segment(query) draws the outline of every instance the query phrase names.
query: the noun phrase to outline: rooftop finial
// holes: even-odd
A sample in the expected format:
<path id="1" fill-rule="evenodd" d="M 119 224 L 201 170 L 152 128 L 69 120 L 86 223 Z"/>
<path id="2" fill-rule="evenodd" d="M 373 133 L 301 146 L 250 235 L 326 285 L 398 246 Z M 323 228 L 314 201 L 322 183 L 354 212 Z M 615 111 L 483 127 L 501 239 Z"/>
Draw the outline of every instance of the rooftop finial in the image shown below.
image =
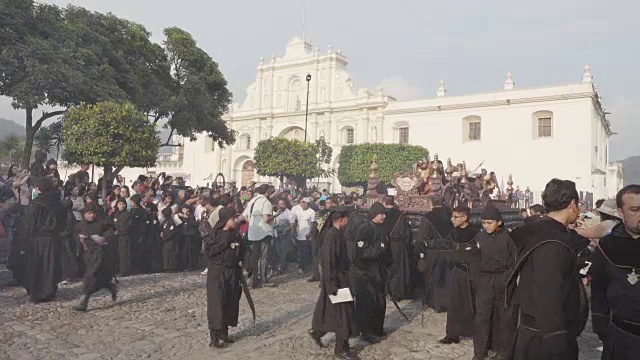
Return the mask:
<path id="1" fill-rule="evenodd" d="M 585 83 L 591 83 L 593 79 L 593 77 L 591 74 L 591 68 L 588 64 L 584 66 L 584 73 L 582 82 Z"/>
<path id="2" fill-rule="evenodd" d="M 515 84 L 512 78 L 512 74 L 511 71 L 508 71 L 506 75 L 506 79 L 504 85 L 504 90 L 513 90 Z"/>
<path id="3" fill-rule="evenodd" d="M 444 97 L 446 93 L 445 83 L 444 79 L 441 79 L 439 82 L 439 86 L 437 92 L 437 96 L 440 97 Z"/>
<path id="4" fill-rule="evenodd" d="M 333 48 L 332 44 L 330 44 L 328 45 L 328 49 L 327 53 L 329 54 L 332 54 L 333 52 Z"/>

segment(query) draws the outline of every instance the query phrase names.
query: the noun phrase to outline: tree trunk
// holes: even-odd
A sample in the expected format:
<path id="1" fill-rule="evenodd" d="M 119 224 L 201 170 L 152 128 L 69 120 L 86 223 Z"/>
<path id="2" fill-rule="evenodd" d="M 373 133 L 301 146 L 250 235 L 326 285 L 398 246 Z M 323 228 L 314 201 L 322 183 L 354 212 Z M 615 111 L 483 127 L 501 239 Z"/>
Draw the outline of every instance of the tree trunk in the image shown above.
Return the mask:
<path id="1" fill-rule="evenodd" d="M 107 191 L 107 183 L 110 173 L 111 167 L 109 166 L 105 166 L 104 169 L 104 173 L 102 181 L 102 193 L 101 197 L 103 201 L 105 211 L 108 213 Z"/>
<path id="2" fill-rule="evenodd" d="M 29 169 L 30 165 L 31 154 L 34 140 L 34 134 L 35 132 L 33 126 L 33 109 L 28 106 L 25 110 L 26 114 L 25 133 L 25 140 L 22 159 L 21 160 L 21 164 L 24 169 Z"/>

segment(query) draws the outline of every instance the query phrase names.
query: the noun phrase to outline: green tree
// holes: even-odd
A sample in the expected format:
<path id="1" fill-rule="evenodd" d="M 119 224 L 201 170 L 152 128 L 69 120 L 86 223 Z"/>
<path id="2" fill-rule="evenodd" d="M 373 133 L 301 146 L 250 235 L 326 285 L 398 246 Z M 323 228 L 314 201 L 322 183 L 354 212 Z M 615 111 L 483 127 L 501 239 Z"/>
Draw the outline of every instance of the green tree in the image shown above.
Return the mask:
<path id="1" fill-rule="evenodd" d="M 42 127 L 34 134 L 34 145 L 36 149 L 40 150 L 44 153 L 48 155 L 54 148 L 55 144 L 51 130 L 49 127 Z"/>
<path id="2" fill-rule="evenodd" d="M 15 133 L 11 133 L 6 135 L 0 144 L 0 147 L 4 153 L 8 156 L 9 162 L 13 164 L 15 160 L 19 159 L 21 155 L 21 151 L 23 144 L 23 139 Z"/>
<path id="3" fill-rule="evenodd" d="M 112 170 L 116 167 L 150 167 L 155 165 L 160 142 L 156 128 L 148 120 L 146 115 L 141 112 L 131 103 L 102 102 L 95 105 L 83 105 L 69 109 L 65 115 L 63 123 L 62 132 L 65 143 L 64 158 L 70 163 L 89 163 L 104 168 L 103 180 L 112 178 Z M 102 196 L 106 199 L 107 181 L 102 181 Z"/>
<path id="4" fill-rule="evenodd" d="M 141 25 L 119 18 L 112 14 L 103 14 L 72 6 L 62 9 L 54 5 L 36 3 L 32 0 L 0 0 L 0 95 L 11 97 L 13 107 L 25 111 L 25 140 L 22 164 L 28 167 L 35 134 L 47 120 L 63 114 L 68 108 L 82 103 L 95 104 L 102 101 L 131 102 L 140 110 L 149 116 L 149 121 L 155 125 L 162 119 L 167 120 L 165 126 L 180 135 L 194 139 L 198 133 L 205 132 L 221 145 L 233 144 L 236 135 L 221 118 L 232 99 L 226 83 L 216 64 L 204 51 L 197 47 L 190 34 L 175 28 L 167 29 L 165 47 L 151 42 L 149 32 Z M 44 106 L 56 109 L 35 114 L 36 110 Z"/>
<path id="5" fill-rule="evenodd" d="M 338 171 L 338 179 L 342 186 L 366 186 L 370 172 L 370 167 L 374 154 L 377 156 L 377 160 L 379 167 L 378 174 L 381 182 L 388 184 L 390 183 L 394 174 L 405 170 L 409 168 L 415 163 L 420 160 L 428 157 L 429 153 L 427 149 L 420 146 L 397 144 L 367 143 L 363 144 L 351 145 L 344 146 L 341 150 Z"/>
<path id="6" fill-rule="evenodd" d="M 304 143 L 297 140 L 276 137 L 260 141 L 256 146 L 254 158 L 255 167 L 258 174 L 262 176 L 269 176 L 278 178 L 283 183 L 285 178 L 294 179 L 324 177 L 331 176 L 332 170 L 325 169 L 322 165 L 330 163 L 332 149 L 322 139 L 315 143 Z"/>
<path id="7" fill-rule="evenodd" d="M 58 6 L 36 3 L 31 0 L 0 0 L 0 79 L 0 94 L 12 98 L 12 107 L 25 111 L 25 138 L 22 165 L 29 166 L 35 133 L 47 119 L 63 114 L 66 107 L 84 101 L 92 103 L 97 99 L 126 97 L 126 92 L 119 88 L 113 79 L 111 69 L 103 67 L 104 63 L 97 60 L 90 48 L 80 48 L 75 41 L 84 34 L 65 20 L 63 11 Z M 43 105 L 64 108 L 56 111 L 43 111 L 39 117 L 34 112 Z"/>
<path id="8" fill-rule="evenodd" d="M 310 178 L 328 178 L 335 175 L 336 169 L 329 168 L 332 161 L 333 151 L 332 147 L 328 145 L 324 138 L 325 137 L 320 137 L 315 143 L 317 155 L 317 171 L 314 173 L 309 175 Z"/>
<path id="9" fill-rule="evenodd" d="M 169 137 L 163 146 L 170 146 L 171 136 L 175 133 L 195 141 L 198 133 L 205 133 L 222 147 L 235 143 L 235 131 L 227 127 L 227 123 L 222 118 L 232 101 L 232 95 L 227 86 L 227 82 L 219 70 L 218 65 L 205 51 L 198 47 L 190 33 L 175 27 L 164 29 L 165 40 L 164 45 L 172 75 L 169 98 L 162 105 L 152 109 L 155 124 L 161 119 L 167 119 L 165 127 L 172 129 Z"/>

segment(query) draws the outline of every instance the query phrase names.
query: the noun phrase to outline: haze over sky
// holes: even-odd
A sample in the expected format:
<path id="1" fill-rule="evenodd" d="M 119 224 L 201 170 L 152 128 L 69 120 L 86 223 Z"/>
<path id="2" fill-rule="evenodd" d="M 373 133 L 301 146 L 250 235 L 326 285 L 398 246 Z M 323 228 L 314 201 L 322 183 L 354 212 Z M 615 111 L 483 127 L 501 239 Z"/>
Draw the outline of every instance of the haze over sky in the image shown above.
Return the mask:
<path id="1" fill-rule="evenodd" d="M 629 0 L 598 1 L 594 0 L 541 0 L 525 3 L 502 0 L 474 1 L 374 0 L 306 1 L 305 35 L 325 53 L 329 43 L 336 49 L 342 49 L 350 62 L 348 69 L 357 87 L 384 85 L 385 92 L 401 100 L 435 96 L 439 78 L 445 79 L 449 96 L 502 89 L 506 71 L 511 70 L 517 88 L 562 84 L 581 81 L 585 64 L 590 64 L 595 83 L 599 88 L 615 134 L 611 141 L 611 161 L 640 154 L 640 125 L 636 108 L 640 103 L 640 70 L 637 66 L 640 46 L 640 24 L 637 20 L 640 2 Z M 190 32 L 198 42 L 219 64 L 237 101 L 244 100 L 246 87 L 255 80 L 255 69 L 260 57 L 282 56 L 288 39 L 303 32 L 303 0 L 260 0 L 228 1 L 184 0 L 47 0 L 60 6 L 71 4 L 102 12 L 109 12 L 144 25 L 152 32 L 155 41 L 162 41 L 162 29 L 175 25 Z M 7 99 L 0 99 L 0 116 L 23 123 L 23 114 L 12 110 Z"/>

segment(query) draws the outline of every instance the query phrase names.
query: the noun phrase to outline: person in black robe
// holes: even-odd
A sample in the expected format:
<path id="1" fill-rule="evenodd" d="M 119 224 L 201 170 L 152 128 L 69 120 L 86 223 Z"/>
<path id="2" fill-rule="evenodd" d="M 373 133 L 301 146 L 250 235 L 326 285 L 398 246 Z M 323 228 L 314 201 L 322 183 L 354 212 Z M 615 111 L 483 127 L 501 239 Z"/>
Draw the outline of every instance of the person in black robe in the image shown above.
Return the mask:
<path id="1" fill-rule="evenodd" d="M 129 198 L 130 202 L 129 219 L 130 224 L 128 234 L 130 254 L 131 263 L 130 264 L 130 274 L 147 273 L 150 269 L 150 264 L 153 260 L 154 255 L 158 256 L 150 251 L 150 246 L 147 239 L 150 229 L 147 228 L 148 222 L 148 217 L 147 212 L 141 205 L 142 197 L 138 194 L 134 194 Z"/>
<path id="2" fill-rule="evenodd" d="M 476 298 L 475 331 L 473 335 L 474 353 L 474 360 L 483 360 L 488 354 L 490 348 L 497 354 L 491 359 L 502 360 L 508 359 L 517 325 L 517 307 L 512 305 L 505 308 L 505 295 L 504 286 L 515 261 L 516 249 L 508 231 L 504 229 L 502 216 L 496 208 L 489 206 L 484 211 L 482 218 L 483 231 L 476 236 L 476 240 L 480 253 L 479 273 L 476 289 Z"/>
<path id="3" fill-rule="evenodd" d="M 609 235 L 600 240 L 596 249 L 590 270 L 591 278 L 591 297 L 593 330 L 604 344 L 601 360 L 619 360 L 634 359 L 640 357 L 640 216 L 637 210 L 640 206 L 640 185 L 630 185 L 620 190 L 617 196 L 617 204 L 624 222 L 616 226 Z"/>
<path id="4" fill-rule="evenodd" d="M 131 275 L 131 264 L 132 260 L 131 253 L 131 243 L 130 234 L 132 225 L 131 222 L 132 217 L 129 211 L 127 211 L 127 203 L 125 198 L 119 198 L 116 203 L 116 208 L 112 216 L 113 225 L 115 229 L 113 240 L 117 255 L 118 262 L 117 265 L 117 272 L 119 277 L 125 277 Z"/>
<path id="5" fill-rule="evenodd" d="M 354 198 L 350 196 L 346 196 L 344 200 L 344 206 L 347 210 L 349 219 L 344 231 L 344 235 L 347 246 L 347 252 L 352 264 L 355 259 L 355 255 L 357 246 L 357 234 L 360 227 L 361 226 L 368 221 L 367 217 L 360 213 L 355 203 Z M 352 287 L 354 297 L 356 289 L 355 284 L 354 271 L 350 271 L 350 283 Z"/>
<path id="6" fill-rule="evenodd" d="M 81 262 L 78 260 L 81 253 L 76 244 L 73 233 L 77 222 L 76 218 L 72 210 L 73 203 L 70 199 L 63 200 L 63 205 L 67 212 L 64 230 L 60 234 L 63 249 L 62 258 L 62 267 L 63 283 L 68 283 L 78 279 L 79 275 L 79 269 Z"/>
<path id="7" fill-rule="evenodd" d="M 33 186 L 37 184 L 39 180 L 45 177 L 45 168 L 44 164 L 46 160 L 46 154 L 40 150 L 36 150 L 34 154 L 34 162 L 30 165 L 29 172 L 30 175 L 29 184 Z"/>
<path id="8" fill-rule="evenodd" d="M 109 245 L 106 240 L 113 235 L 113 227 L 104 219 L 99 219 L 97 216 L 99 205 L 87 205 L 83 211 L 83 219 L 77 226 L 75 232 L 77 238 L 84 248 L 84 255 L 86 267 L 83 282 L 83 297 L 80 303 L 72 308 L 75 310 L 83 312 L 87 311 L 89 299 L 95 293 L 100 290 L 105 289 L 109 291 L 114 302 L 117 300 L 117 286 L 112 282 L 115 271 L 115 259 L 110 257 Z"/>
<path id="9" fill-rule="evenodd" d="M 201 238 L 198 232 L 198 229 L 195 218 L 191 213 L 191 207 L 188 205 L 182 205 L 181 211 L 178 215 L 183 223 L 181 227 L 184 246 L 184 268 L 193 271 L 198 269 L 199 257 L 202 247 Z"/>
<path id="10" fill-rule="evenodd" d="M 148 211 L 142 211 L 141 214 L 142 218 L 141 223 L 141 227 L 144 232 L 141 236 L 141 248 L 148 250 L 149 258 L 145 263 L 145 271 L 152 273 L 161 272 L 163 267 L 162 260 L 162 243 L 160 238 L 161 224 L 158 218 L 157 207 L 155 204 L 148 204 Z"/>
<path id="11" fill-rule="evenodd" d="M 237 327 L 239 314 L 239 303 L 242 293 L 241 277 L 243 276 L 240 263 L 246 246 L 243 242 L 240 234 L 237 230 L 236 215 L 235 209 L 228 207 L 220 209 L 218 222 L 213 226 L 213 233 L 204 238 L 204 253 L 209 258 L 207 278 L 207 315 L 210 334 L 210 347 L 222 348 L 233 342 L 229 337 L 229 326 Z"/>
<path id="12" fill-rule="evenodd" d="M 326 333 L 331 332 L 336 334 L 334 353 L 338 358 L 348 360 L 353 358 L 349 353 L 349 339 L 352 333 L 353 313 L 353 302 L 332 303 L 328 295 L 336 295 L 339 289 L 350 288 L 349 278 L 350 260 L 347 253 L 346 242 L 344 238 L 344 229 L 349 220 L 347 208 L 340 207 L 329 214 L 324 227 L 328 227 L 327 231 L 321 231 L 322 236 L 321 267 L 323 273 L 321 279 L 321 291 L 315 308 L 310 335 L 319 346 L 323 347 L 321 339 Z"/>
<path id="13" fill-rule="evenodd" d="M 160 239 L 162 243 L 162 248 L 163 270 L 166 272 L 171 272 L 180 270 L 179 251 L 178 242 L 181 241 L 180 236 L 180 229 L 175 223 L 172 214 L 172 209 L 168 207 L 161 210 L 165 220 L 162 222 L 161 227 Z"/>
<path id="14" fill-rule="evenodd" d="M 437 312 L 442 312 L 447 311 L 450 295 L 450 291 L 452 272 L 454 267 L 453 252 L 452 253 L 453 244 L 449 235 L 453 227 L 451 220 L 451 212 L 446 208 L 442 206 L 442 198 L 439 196 L 434 196 L 432 200 L 433 209 L 428 213 L 425 216 L 437 231 L 440 236 L 431 237 L 427 244 L 428 248 L 425 255 L 426 255 L 423 266 L 423 274 L 426 278 L 425 291 L 425 298 L 424 305 L 431 307 Z"/>
<path id="15" fill-rule="evenodd" d="M 395 205 L 395 198 L 388 195 L 383 197 L 383 204 L 386 208 L 385 219 L 383 225 L 385 237 L 390 240 L 391 266 L 389 270 L 389 293 L 397 300 L 408 299 L 412 297 L 414 289 L 411 273 L 411 248 L 412 240 L 410 226 L 403 212 L 398 209 Z"/>
<path id="16" fill-rule="evenodd" d="M 546 186 L 542 196 L 547 215 L 538 221 L 528 224 L 513 231 L 511 236 L 517 249 L 516 264 L 507 281 L 506 306 L 512 304 L 519 306 L 520 320 L 517 330 L 512 360 L 578 360 L 577 338 L 588 316 L 582 283 L 577 273 L 584 264 L 578 264 L 579 256 L 587 247 L 588 241 L 567 228 L 579 217 L 579 196 L 574 183 L 568 180 L 553 179 Z"/>
<path id="17" fill-rule="evenodd" d="M 329 210 L 325 208 L 327 202 L 322 201 L 321 200 L 321 204 L 322 208 L 316 212 L 314 220 L 311 224 L 310 235 L 310 239 L 312 250 L 312 264 L 311 277 L 306 281 L 311 282 L 319 282 L 321 279 L 321 270 L 320 265 L 322 256 L 321 252 L 323 247 L 322 244 L 322 239 L 320 235 L 320 231 L 326 220 L 329 214 Z M 324 202 L 325 205 L 322 204 Z"/>
<path id="18" fill-rule="evenodd" d="M 369 221 L 361 225 L 356 236 L 356 243 L 355 256 L 351 270 L 354 274 L 356 294 L 355 301 L 355 319 L 361 338 L 365 341 L 374 343 L 386 335 L 383 329 L 386 306 L 386 269 L 389 262 L 389 243 L 385 236 L 383 224 L 386 210 L 381 203 L 377 202 L 369 208 Z"/>
<path id="19" fill-rule="evenodd" d="M 60 199 L 60 195 L 50 179 L 42 178 L 36 182 L 35 189 L 39 196 L 30 203 L 25 212 L 23 221 L 25 246 L 25 266 L 23 284 L 33 303 L 43 302 L 52 300 L 55 296 L 58 288 L 58 284 L 62 279 L 61 263 L 62 249 L 60 238 L 60 233 L 64 230 L 66 219 L 66 211 Z"/>
<path id="20" fill-rule="evenodd" d="M 452 273 L 450 298 L 448 306 L 445 338 L 438 341 L 443 344 L 456 344 L 460 342 L 460 337 L 472 337 L 474 332 L 475 306 L 475 293 L 477 286 L 477 279 L 479 270 L 480 252 L 475 237 L 481 229 L 477 226 L 469 223 L 470 209 L 464 205 L 453 209 L 451 220 L 454 226 L 449 235 L 453 242 L 454 266 Z"/>

